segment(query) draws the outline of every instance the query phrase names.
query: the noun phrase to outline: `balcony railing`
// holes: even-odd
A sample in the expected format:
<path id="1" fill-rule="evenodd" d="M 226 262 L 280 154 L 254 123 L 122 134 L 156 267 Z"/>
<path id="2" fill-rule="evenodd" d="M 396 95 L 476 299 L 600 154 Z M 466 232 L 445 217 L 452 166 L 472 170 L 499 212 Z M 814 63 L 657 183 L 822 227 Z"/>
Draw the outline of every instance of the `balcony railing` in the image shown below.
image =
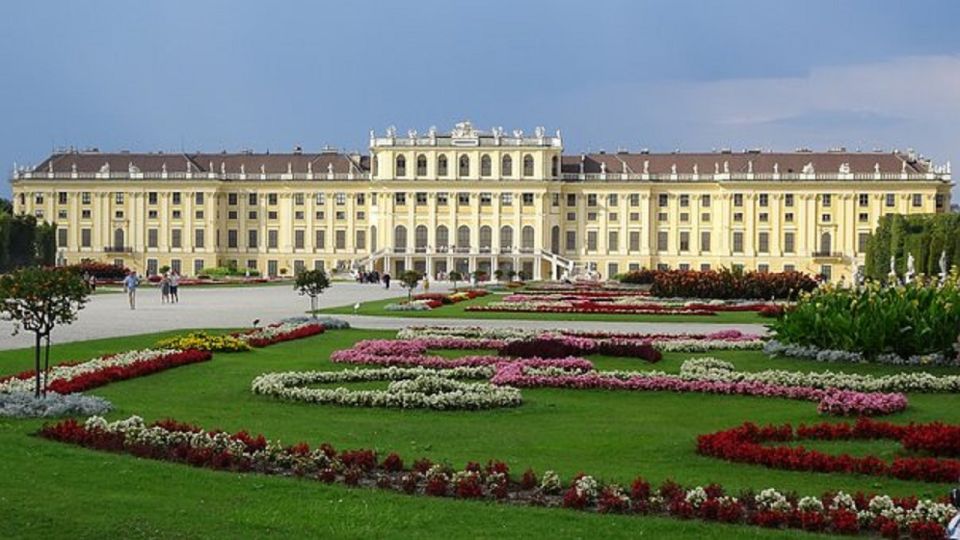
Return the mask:
<path id="1" fill-rule="evenodd" d="M 843 253 L 839 252 L 825 251 L 816 251 L 812 254 L 814 258 L 827 259 L 839 259 L 843 257 Z"/>
<path id="2" fill-rule="evenodd" d="M 102 249 L 106 253 L 133 253 L 133 247 L 127 246 L 107 246 Z"/>

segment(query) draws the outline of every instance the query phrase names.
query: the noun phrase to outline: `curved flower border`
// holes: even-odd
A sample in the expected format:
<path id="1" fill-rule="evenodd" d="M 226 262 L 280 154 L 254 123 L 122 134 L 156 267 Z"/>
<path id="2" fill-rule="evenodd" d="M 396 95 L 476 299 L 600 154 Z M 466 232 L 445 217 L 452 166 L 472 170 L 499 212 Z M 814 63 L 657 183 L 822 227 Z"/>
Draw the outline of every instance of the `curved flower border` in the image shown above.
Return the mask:
<path id="1" fill-rule="evenodd" d="M 885 439 L 899 441 L 906 449 L 924 451 L 936 456 L 960 456 L 960 426 L 937 423 L 898 425 L 861 418 L 855 424 L 843 423 L 824 423 L 811 426 L 800 425 L 795 431 L 791 425 L 759 427 L 749 422 L 735 428 L 699 436 L 697 440 L 697 453 L 729 461 L 760 465 L 768 468 L 831 473 L 852 473 L 928 482 L 955 482 L 960 476 L 960 460 L 934 457 L 897 457 L 888 462 L 874 456 L 857 457 L 846 454 L 834 455 L 797 446 L 771 446 L 764 443 L 777 442 L 795 442 L 807 439 L 818 440 L 872 440 Z"/>
<path id="2" fill-rule="evenodd" d="M 717 484 L 685 488 L 669 480 L 656 488 L 639 476 L 627 487 L 599 481 L 585 474 L 576 475 L 566 486 L 552 470 L 539 476 L 529 468 L 518 478 L 513 477 L 507 463 L 491 460 L 486 465 L 470 462 L 461 471 L 420 458 L 409 468 L 398 454 L 391 453 L 381 459 L 374 451 L 365 449 L 338 451 L 327 443 L 313 449 L 304 442 L 285 447 L 260 435 L 205 430 L 168 419 L 147 425 L 138 416 L 110 423 L 100 417 L 91 417 L 83 425 L 72 419 L 41 428 L 41 437 L 88 448 L 220 470 L 303 477 L 330 483 L 377 488 L 410 494 L 467 499 L 484 499 L 508 504 L 559 507 L 592 512 L 667 516 L 679 519 L 697 518 L 706 521 L 846 534 L 862 533 L 889 537 L 944 538 L 946 525 L 958 509 L 941 501 L 836 492 L 817 497 L 800 497 L 769 488 L 756 493 L 729 494 Z"/>

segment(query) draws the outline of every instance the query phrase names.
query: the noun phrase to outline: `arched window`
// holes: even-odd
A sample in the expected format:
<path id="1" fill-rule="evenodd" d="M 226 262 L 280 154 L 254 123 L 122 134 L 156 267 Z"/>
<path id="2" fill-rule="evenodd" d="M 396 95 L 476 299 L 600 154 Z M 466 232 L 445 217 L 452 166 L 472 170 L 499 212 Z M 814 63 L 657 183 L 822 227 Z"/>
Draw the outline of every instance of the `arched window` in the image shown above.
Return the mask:
<path id="1" fill-rule="evenodd" d="M 443 225 L 437 226 L 436 235 L 436 243 L 438 252 L 447 252 L 450 244 L 449 239 L 449 232 L 447 227 Z"/>
<path id="2" fill-rule="evenodd" d="M 470 245 L 470 228 L 465 225 L 461 225 L 457 231 L 457 238 L 456 247 L 460 250 L 465 251 L 469 251 Z"/>
<path id="3" fill-rule="evenodd" d="M 823 232 L 820 238 L 820 251 L 824 254 L 829 254 L 832 250 L 832 235 L 828 232 Z"/>
<path id="4" fill-rule="evenodd" d="M 421 154 L 417 158 L 417 163 L 416 172 L 417 176 L 426 176 L 427 172 L 427 157 Z"/>
<path id="5" fill-rule="evenodd" d="M 560 173 L 560 161 L 558 156 L 554 156 L 552 159 L 551 173 L 553 177 L 558 177 Z"/>
<path id="6" fill-rule="evenodd" d="M 512 176 L 512 159 L 510 155 L 505 155 L 502 159 L 501 172 L 501 176 Z"/>
<path id="7" fill-rule="evenodd" d="M 405 226 L 401 225 L 397 225 L 395 228 L 394 237 L 394 247 L 396 252 L 401 253 L 406 251 L 407 245 L 407 230 Z"/>
<path id="8" fill-rule="evenodd" d="M 113 247 L 118 250 L 122 250 L 125 245 L 125 233 L 122 228 L 118 228 L 114 230 L 113 243 Z"/>
<path id="9" fill-rule="evenodd" d="M 500 234 L 500 246 L 501 252 L 508 252 L 512 251 L 513 247 L 513 230 L 511 226 L 507 225 L 501 227 Z"/>
<path id="10" fill-rule="evenodd" d="M 462 155 L 459 159 L 459 176 L 463 177 L 464 176 L 469 176 L 470 172 L 470 161 L 468 156 Z"/>
<path id="11" fill-rule="evenodd" d="M 492 230 L 490 226 L 484 225 L 479 230 L 479 247 L 481 252 L 485 252 L 489 253 L 491 251 L 492 243 Z"/>
<path id="12" fill-rule="evenodd" d="M 528 177 L 534 175 L 534 159 L 532 155 L 527 154 L 523 159 L 523 176 Z"/>
<path id="13" fill-rule="evenodd" d="M 534 228 L 528 225 L 522 228 L 521 235 L 521 246 L 522 250 L 527 251 L 532 251 L 534 248 L 534 239 L 535 235 Z"/>
<path id="14" fill-rule="evenodd" d="M 438 159 L 437 166 L 437 176 L 448 176 L 448 158 L 444 155 L 440 155 Z"/>
<path id="15" fill-rule="evenodd" d="M 427 247 L 428 237 L 428 228 L 424 225 L 418 225 L 415 230 L 415 248 L 417 252 L 425 252 Z"/>
<path id="16" fill-rule="evenodd" d="M 491 176 L 492 172 L 492 168 L 491 159 L 489 155 L 483 155 L 481 159 L 481 176 L 487 177 Z"/>
<path id="17" fill-rule="evenodd" d="M 556 254 L 560 254 L 560 227 L 556 225 L 551 228 L 551 251 Z"/>
<path id="18" fill-rule="evenodd" d="M 399 155 L 396 159 L 396 176 L 401 177 L 406 176 L 406 161 L 404 155 Z"/>
<path id="19" fill-rule="evenodd" d="M 377 251 L 377 226 L 371 226 L 369 234 L 370 236 L 370 252 L 373 253 Z"/>

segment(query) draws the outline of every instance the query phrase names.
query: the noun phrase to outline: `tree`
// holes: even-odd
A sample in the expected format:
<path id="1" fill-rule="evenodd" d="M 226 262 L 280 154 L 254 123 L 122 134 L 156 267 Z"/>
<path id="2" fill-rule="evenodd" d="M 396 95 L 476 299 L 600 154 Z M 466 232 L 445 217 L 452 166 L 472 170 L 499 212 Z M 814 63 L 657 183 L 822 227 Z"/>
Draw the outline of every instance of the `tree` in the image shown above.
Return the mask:
<path id="1" fill-rule="evenodd" d="M 454 270 L 454 271 L 449 272 L 448 277 L 451 282 L 452 280 L 454 292 L 457 287 L 457 282 L 463 279 L 463 275 L 459 272 Z"/>
<path id="2" fill-rule="evenodd" d="M 325 289 L 330 287 L 330 282 L 324 270 L 320 269 L 314 270 L 305 270 L 300 272 L 296 277 L 294 289 L 298 291 L 300 295 L 306 295 L 310 297 L 312 317 L 316 318 L 317 304 L 317 298 Z"/>
<path id="3" fill-rule="evenodd" d="M 50 336 L 55 326 L 69 324 L 76 320 L 77 314 L 87 301 L 90 291 L 83 279 L 77 272 L 63 268 L 35 267 L 26 267 L 0 277 L 0 315 L 14 322 L 14 334 L 23 330 L 35 333 L 35 396 L 45 395 L 49 368 Z M 44 374 L 41 378 L 41 342 L 45 338 L 46 342 Z"/>
<path id="4" fill-rule="evenodd" d="M 13 206 L 10 200 L 4 198 L 0 198 L 0 214 L 13 214 Z"/>
<path id="5" fill-rule="evenodd" d="M 501 281 L 504 276 L 504 272 L 503 270 L 498 268 L 494 272 L 494 276 L 497 281 Z"/>
<path id="6" fill-rule="evenodd" d="M 56 262 L 56 233 L 57 227 L 56 223 L 43 222 L 37 225 L 35 237 L 36 264 L 47 266 L 53 266 Z"/>
<path id="7" fill-rule="evenodd" d="M 412 298 L 413 291 L 417 286 L 422 278 L 420 273 L 413 270 L 409 270 L 404 272 L 399 276 L 399 280 L 402 286 L 408 289 L 408 303 Z"/>

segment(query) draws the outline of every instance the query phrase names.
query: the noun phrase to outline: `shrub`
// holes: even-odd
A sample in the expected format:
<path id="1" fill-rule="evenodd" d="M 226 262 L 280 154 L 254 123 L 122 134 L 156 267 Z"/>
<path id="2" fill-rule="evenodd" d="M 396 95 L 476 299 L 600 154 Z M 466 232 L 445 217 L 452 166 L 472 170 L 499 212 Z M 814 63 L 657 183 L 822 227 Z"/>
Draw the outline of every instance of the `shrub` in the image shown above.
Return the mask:
<path id="1" fill-rule="evenodd" d="M 636 270 L 614 276 L 620 283 L 630 284 L 648 285 L 653 283 L 658 272 L 654 270 L 644 269 Z"/>
<path id="2" fill-rule="evenodd" d="M 870 361 L 883 354 L 893 353 L 903 358 L 938 353 L 952 356 L 960 327 L 960 286 L 955 278 L 951 278 L 941 287 L 919 283 L 884 288 L 875 282 L 859 289 L 828 286 L 801 297 L 797 305 L 771 324 L 775 339 L 781 343 L 860 353 Z"/>
<path id="3" fill-rule="evenodd" d="M 88 261 L 73 265 L 68 267 L 75 270 L 82 274 L 92 275 L 99 280 L 122 280 L 130 272 L 129 268 L 123 266 L 119 266 L 109 263 Z"/>
<path id="4" fill-rule="evenodd" d="M 70 416 L 83 416 L 100 415 L 110 411 L 112 407 L 111 403 L 103 398 L 95 396 L 89 396 L 77 393 L 61 394 L 54 392 L 48 392 L 45 396 L 37 397 L 28 392 L 0 392 L 0 417 L 14 417 L 18 418 Z"/>
<path id="5" fill-rule="evenodd" d="M 226 267 L 214 267 L 202 269 L 200 273 L 214 279 L 221 279 L 225 277 L 231 277 L 246 276 L 248 272 L 250 277 L 256 277 L 260 276 L 260 272 L 255 269 L 241 269 L 231 266 Z"/>

